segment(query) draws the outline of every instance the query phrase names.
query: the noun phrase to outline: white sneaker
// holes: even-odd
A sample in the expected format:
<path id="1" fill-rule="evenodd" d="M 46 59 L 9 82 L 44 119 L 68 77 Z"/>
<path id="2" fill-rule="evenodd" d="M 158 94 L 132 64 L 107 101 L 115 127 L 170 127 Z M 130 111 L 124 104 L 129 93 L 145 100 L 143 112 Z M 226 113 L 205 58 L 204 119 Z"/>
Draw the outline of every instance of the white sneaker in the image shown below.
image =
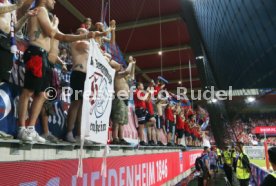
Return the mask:
<path id="1" fill-rule="evenodd" d="M 72 132 L 68 132 L 70 133 L 67 133 L 65 138 L 66 140 L 67 141 L 71 143 L 76 143 L 76 139 L 74 137 Z"/>
<path id="2" fill-rule="evenodd" d="M 33 141 L 33 138 L 30 136 L 28 131 L 26 130 L 28 129 L 22 129 L 19 131 L 18 132 L 17 138 L 23 141 Z"/>
<path id="3" fill-rule="evenodd" d="M 31 131 L 33 132 L 29 132 L 29 137 L 30 135 L 32 137 L 32 141 L 35 142 L 41 143 L 45 143 L 46 141 L 43 137 L 39 136 L 39 134 L 35 131 Z"/>

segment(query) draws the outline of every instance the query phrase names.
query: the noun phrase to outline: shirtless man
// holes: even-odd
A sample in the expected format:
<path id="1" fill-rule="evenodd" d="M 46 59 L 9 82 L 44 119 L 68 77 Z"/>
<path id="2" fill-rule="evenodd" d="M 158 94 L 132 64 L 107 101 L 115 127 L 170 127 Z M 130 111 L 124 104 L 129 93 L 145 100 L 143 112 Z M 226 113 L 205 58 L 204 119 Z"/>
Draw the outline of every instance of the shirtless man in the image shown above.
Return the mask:
<path id="1" fill-rule="evenodd" d="M 96 33 L 100 33 L 104 32 L 107 33 L 111 32 L 111 37 L 110 39 L 106 37 L 99 34 L 96 34 L 95 39 L 96 43 L 97 43 L 100 50 L 111 67 L 117 71 L 115 72 L 117 72 L 121 70 L 121 66 L 119 63 L 114 60 L 113 60 L 111 55 L 105 51 L 105 48 L 104 43 L 107 42 L 114 46 L 115 42 L 116 44 L 115 39 L 116 21 L 114 20 L 113 19 L 110 23 L 110 28 L 108 28 L 105 32 L 104 30 L 104 26 L 101 22 L 97 22 L 95 25 L 97 30 Z"/>
<path id="2" fill-rule="evenodd" d="M 73 130 L 75 126 L 75 123 L 77 123 L 77 136 L 79 139 L 80 133 L 80 127 L 82 108 L 82 96 L 84 89 L 84 85 L 86 77 L 87 67 L 87 62 L 89 54 L 89 40 L 78 40 L 80 41 L 73 42 L 71 45 L 71 50 L 73 66 L 70 81 L 70 85 L 73 91 L 73 93 L 71 96 L 71 104 L 68 113 L 67 124 L 67 128 L 66 141 L 73 143 L 77 142 L 73 135 Z M 89 32 L 84 28 L 80 28 L 77 30 L 77 34 L 85 34 Z"/>
<path id="3" fill-rule="evenodd" d="M 124 71 L 121 67 L 121 70 L 117 71 L 116 72 L 114 81 L 115 97 L 112 102 L 111 119 L 113 123 L 112 126 L 112 137 L 113 139 L 112 144 L 130 145 L 129 144 L 129 143 L 124 140 L 123 135 L 123 127 L 128 124 L 128 109 L 129 93 L 130 91 L 128 83 L 126 79 L 127 75 L 133 76 L 132 72 L 136 62 L 134 58 L 131 55 L 129 58 L 129 63 L 128 67 Z"/>
<path id="4" fill-rule="evenodd" d="M 45 101 L 44 104 L 40 114 L 41 114 L 41 119 L 43 131 L 43 133 L 42 137 L 46 139 L 48 141 L 54 143 L 58 143 L 59 139 L 55 136 L 49 131 L 48 123 L 49 115 L 55 114 L 54 113 L 54 111 L 52 103 L 49 101 Z M 48 59 L 49 61 L 52 65 L 59 64 L 62 66 L 62 70 L 65 71 L 67 71 L 66 63 L 58 56 L 59 52 L 59 41 L 53 38 L 51 38 L 50 45 L 50 50 L 48 54 Z M 58 24 L 57 20 L 58 22 L 58 20 L 53 14 L 49 13 L 49 17 L 53 24 Z M 53 23 L 53 19 L 56 23 Z M 54 68 L 54 67 L 55 66 L 51 67 Z"/>
<path id="5" fill-rule="evenodd" d="M 92 28 L 92 22 L 91 18 L 85 18 L 85 19 L 81 25 L 81 28 L 86 28 L 84 29 L 91 30 Z"/>
<path id="6" fill-rule="evenodd" d="M 50 41 L 50 50 L 48 54 L 48 59 L 51 64 L 60 64 L 62 66 L 62 70 L 67 70 L 66 64 L 59 56 L 59 40 L 55 39 L 56 38 L 51 38 Z M 49 17 L 51 21 L 53 26 L 57 25 L 56 28 L 59 24 L 59 21 L 57 17 L 54 15 L 50 13 L 49 12 Z"/>
<path id="7" fill-rule="evenodd" d="M 11 18 L 13 17 L 14 23 L 15 21 L 15 26 L 14 31 L 16 32 L 20 30 L 29 17 L 35 15 L 35 11 L 29 11 L 28 13 L 21 17 L 21 18 L 18 22 L 16 19 L 16 15 L 15 11 L 23 5 L 21 1 L 20 1 L 16 4 L 11 4 L 8 0 L 4 0 L 0 2 L 0 82 L 4 81 L 8 82 L 9 81 L 10 71 L 12 67 L 13 54 L 9 51 L 11 51 L 11 41 L 10 37 L 11 27 Z"/>
<path id="8" fill-rule="evenodd" d="M 95 36 L 95 32 L 90 32 L 85 34 L 79 35 L 70 35 L 59 32 L 57 28 L 58 24 L 58 19 L 54 20 L 54 24 L 51 23 L 48 12 L 54 10 L 55 0 L 37 0 L 35 8 L 38 12 L 37 16 L 33 17 L 29 19 L 28 28 L 28 35 L 30 40 L 30 44 L 29 48 L 25 51 L 24 56 L 24 60 L 26 67 L 24 87 L 21 93 L 19 100 L 19 127 L 18 138 L 27 141 L 31 141 L 44 143 L 45 139 L 39 136 L 34 127 L 42 107 L 46 99 L 47 95 L 45 91 L 50 85 L 51 81 L 51 77 L 47 72 L 49 68 L 49 63 L 47 57 L 51 47 L 50 43 L 51 37 L 61 41 L 73 42 L 78 40 L 91 38 Z M 33 103 L 31 107 L 31 114 L 29 122 L 29 126 L 25 129 L 25 118 L 28 106 L 28 99 L 35 94 Z"/>
<path id="9" fill-rule="evenodd" d="M 98 45 L 99 48 L 104 56 L 111 66 L 111 67 L 117 71 L 120 70 L 121 66 L 116 61 L 112 60 L 112 58 L 111 54 L 107 53 L 104 44 L 106 42 L 112 44 L 110 45 L 115 45 L 115 36 L 116 24 L 115 20 L 113 20 L 110 22 L 110 26 L 105 32 L 107 33 L 111 32 L 111 38 L 109 38 L 101 36 L 95 36 L 95 40 Z M 98 21 L 95 25 L 97 31 L 95 32 L 104 32 L 104 26 L 103 23 L 99 22 Z"/>
<path id="10" fill-rule="evenodd" d="M 116 26 L 116 22 L 117 21 L 113 20 L 111 21 L 110 22 L 110 28 L 105 31 L 110 32 L 111 32 L 111 37 L 110 39 L 106 37 L 95 37 L 95 40 L 98 44 L 99 42 L 100 47 L 104 50 L 103 46 L 104 42 L 107 42 L 113 45 L 114 45 L 116 40 L 115 37 Z M 100 32 L 104 32 L 104 27 L 103 23 L 99 22 L 98 21 L 95 25 L 97 31 Z"/>
<path id="11" fill-rule="evenodd" d="M 103 37 L 95 37 L 95 41 L 99 44 L 99 47 L 106 59 L 109 63 L 112 68 L 116 70 L 114 82 L 115 96 L 114 100 L 112 101 L 111 120 L 113 121 L 112 130 L 112 137 L 113 139 L 112 144 L 130 145 L 124 140 L 123 135 L 123 129 L 124 125 L 128 124 L 128 111 L 129 89 L 129 85 L 126 78 L 129 74 L 132 78 L 134 75 L 135 61 L 131 55 L 129 58 L 129 63 L 128 68 L 124 70 L 121 65 L 112 59 L 111 55 L 105 52 L 104 43 L 108 42 L 113 45 L 115 44 L 115 37 L 116 23 L 113 19 L 110 23 L 110 28 L 105 32 L 111 32 L 111 38 Z M 104 31 L 104 26 L 101 22 L 97 22 L 95 26 L 97 31 L 102 32 Z"/>

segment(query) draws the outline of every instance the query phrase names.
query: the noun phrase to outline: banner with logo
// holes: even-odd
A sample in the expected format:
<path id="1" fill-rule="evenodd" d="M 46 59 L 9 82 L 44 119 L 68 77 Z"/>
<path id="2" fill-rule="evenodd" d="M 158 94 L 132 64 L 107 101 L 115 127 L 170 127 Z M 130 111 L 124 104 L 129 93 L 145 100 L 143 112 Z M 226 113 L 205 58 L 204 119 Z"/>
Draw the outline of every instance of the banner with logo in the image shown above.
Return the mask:
<path id="1" fill-rule="evenodd" d="M 265 133 L 266 135 L 271 134 L 276 134 L 276 126 L 261 126 L 259 127 L 255 127 L 254 133 L 255 132 L 257 134 L 263 134 Z"/>
<path id="2" fill-rule="evenodd" d="M 39 185 L 53 186 L 54 185 L 70 185 L 74 186 L 93 185 L 110 185 L 114 186 L 125 185 L 148 185 L 159 186 L 173 179 L 177 176 L 187 171 L 193 167 L 195 158 L 201 154 L 202 150 L 191 150 L 193 151 L 179 152 L 172 152 L 156 154 L 149 154 L 126 156 L 122 153 L 121 156 L 111 157 L 107 157 L 107 176 L 105 177 L 101 175 L 101 166 L 102 158 L 88 158 L 83 160 L 83 178 L 77 178 L 76 173 L 78 162 L 78 160 L 59 160 L 37 161 L 11 162 L 7 162 L 1 163 L 0 176 L 1 181 L 0 185 L 19 185 L 23 186 L 30 185 L 34 186 Z M 184 167 L 179 167 L 180 165 Z"/>
<path id="3" fill-rule="evenodd" d="M 114 80 L 115 70 L 111 68 L 94 40 L 90 41 L 90 52 L 87 64 L 87 72 L 84 90 L 82 111 L 81 128 L 81 134 L 87 139 L 99 143 L 106 144 L 108 137 L 108 131 L 109 121 L 112 104 L 112 97 L 114 89 Z"/>
<path id="4" fill-rule="evenodd" d="M 183 170 L 185 171 L 194 166 L 196 158 L 201 156 L 203 151 L 204 150 L 193 150 L 189 151 L 183 152 Z"/>
<path id="5" fill-rule="evenodd" d="M 15 106 L 17 105 L 18 99 L 16 99 L 17 95 L 17 93 L 18 92 L 14 91 L 13 87 L 9 86 L 5 83 L 2 83 L 0 86 L 0 130 L 5 132 L 9 132 L 9 134 L 14 135 L 16 134 L 16 124 L 15 126 L 16 121 L 14 111 L 15 113 L 16 108 Z"/>

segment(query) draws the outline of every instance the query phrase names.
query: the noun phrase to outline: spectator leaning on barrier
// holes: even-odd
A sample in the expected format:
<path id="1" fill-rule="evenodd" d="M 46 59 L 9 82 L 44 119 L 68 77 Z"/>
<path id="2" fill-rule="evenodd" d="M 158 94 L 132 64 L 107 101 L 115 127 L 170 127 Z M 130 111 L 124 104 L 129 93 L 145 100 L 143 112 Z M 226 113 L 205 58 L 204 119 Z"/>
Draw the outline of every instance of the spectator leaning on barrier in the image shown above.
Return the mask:
<path id="1" fill-rule="evenodd" d="M 268 150 L 269 160 L 273 169 L 273 172 L 272 173 L 267 175 L 263 181 L 261 185 L 262 186 L 275 186 L 276 184 L 276 147 L 272 147 Z"/>
<path id="2" fill-rule="evenodd" d="M 237 142 L 237 151 L 239 152 L 239 156 L 237 161 L 236 170 L 236 176 L 240 184 L 240 186 L 248 186 L 249 184 L 250 177 L 251 173 L 250 164 L 248 156 L 243 152 L 243 143 L 239 142 L 238 144 Z"/>

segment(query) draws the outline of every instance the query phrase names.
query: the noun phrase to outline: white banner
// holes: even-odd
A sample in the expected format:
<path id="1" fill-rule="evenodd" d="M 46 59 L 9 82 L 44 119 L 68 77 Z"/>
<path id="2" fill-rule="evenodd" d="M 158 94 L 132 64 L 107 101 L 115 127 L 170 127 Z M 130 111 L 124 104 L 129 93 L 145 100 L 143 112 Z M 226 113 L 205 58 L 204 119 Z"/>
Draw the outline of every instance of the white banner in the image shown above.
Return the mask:
<path id="1" fill-rule="evenodd" d="M 84 138 L 98 143 L 107 144 L 108 136 L 108 131 L 109 121 L 112 103 L 112 94 L 114 90 L 114 80 L 115 70 L 111 68 L 103 55 L 94 40 L 91 40 L 90 53 L 87 64 L 87 72 L 84 90 L 82 111 L 81 126 L 81 134 Z"/>

